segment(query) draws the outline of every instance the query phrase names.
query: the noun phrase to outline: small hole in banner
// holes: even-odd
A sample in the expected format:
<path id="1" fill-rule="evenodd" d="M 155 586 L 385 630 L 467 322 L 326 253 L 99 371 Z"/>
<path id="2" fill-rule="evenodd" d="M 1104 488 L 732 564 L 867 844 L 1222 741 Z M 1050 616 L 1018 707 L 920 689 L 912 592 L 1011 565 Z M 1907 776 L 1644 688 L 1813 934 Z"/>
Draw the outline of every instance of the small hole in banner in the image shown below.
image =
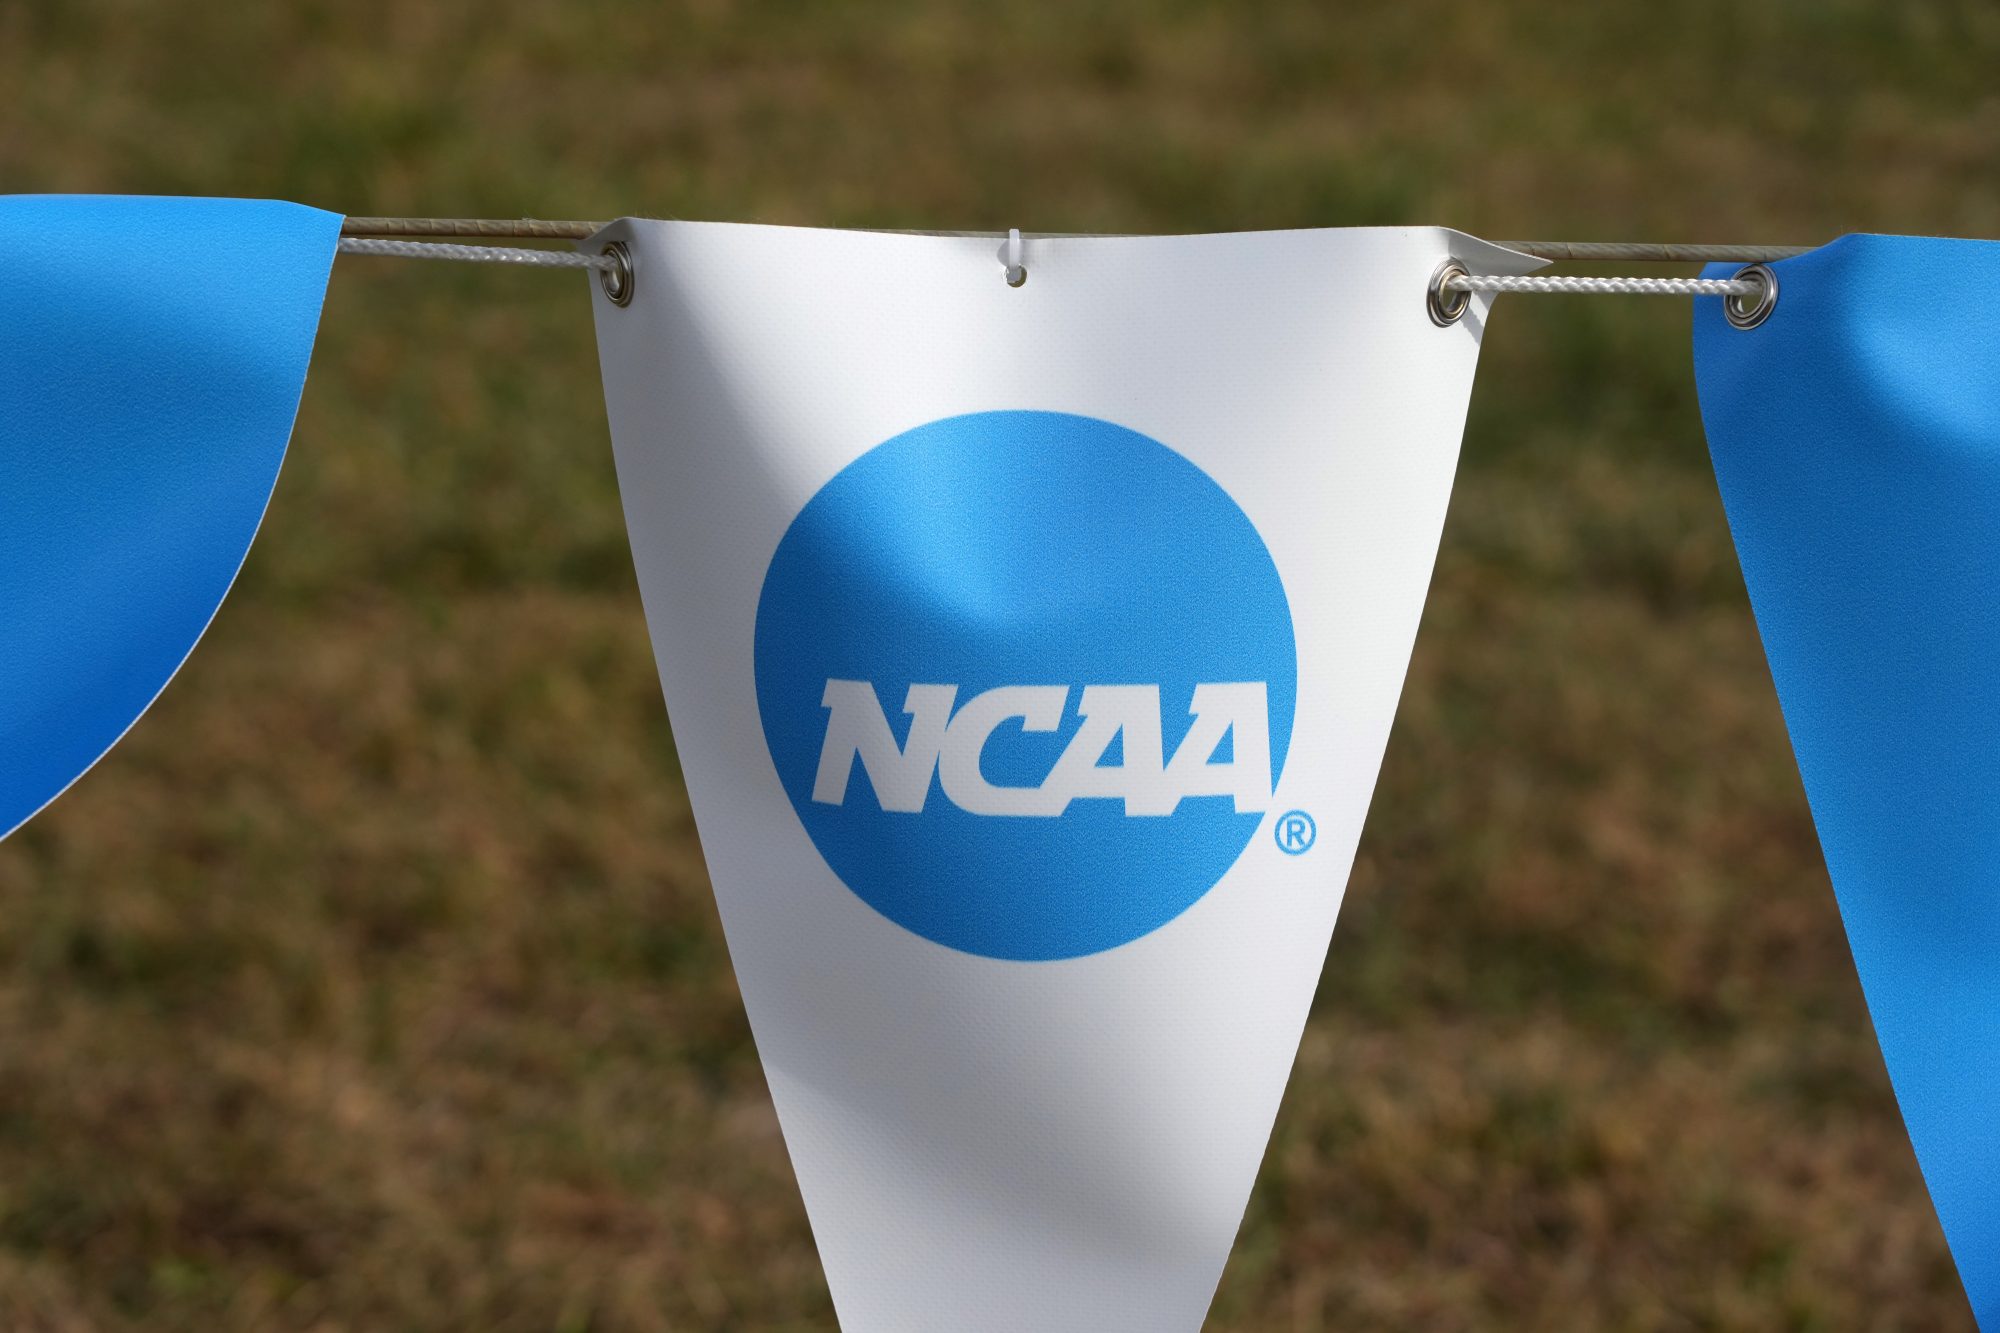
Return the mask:
<path id="1" fill-rule="evenodd" d="M 1009 286 L 1018 288 L 1027 281 L 1027 272 L 1024 262 L 1024 248 L 1022 236 L 1018 228 L 1009 229 L 1008 237 L 1001 247 L 1000 254 L 1005 280 Z"/>

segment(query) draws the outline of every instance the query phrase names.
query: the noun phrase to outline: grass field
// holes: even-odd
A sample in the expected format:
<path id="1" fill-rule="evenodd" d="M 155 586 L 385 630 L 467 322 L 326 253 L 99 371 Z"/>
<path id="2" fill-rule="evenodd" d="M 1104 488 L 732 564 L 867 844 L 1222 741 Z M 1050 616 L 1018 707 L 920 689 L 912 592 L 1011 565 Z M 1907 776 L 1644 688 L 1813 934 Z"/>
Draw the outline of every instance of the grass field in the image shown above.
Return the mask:
<path id="1" fill-rule="evenodd" d="M 813 1246 L 743 1019 L 677 772 L 618 511 L 582 277 L 351 258 L 338 263 L 290 461 L 240 584 L 181 678 L 105 763 L 0 850 L 0 1329 L 629 1331 L 832 1327 Z M 1683 301 L 1503 296 L 1476 389 L 1463 469 L 1412 673 L 1314 1018 L 1210 1326 L 1217 1329 L 1969 1329 L 1971 1324 L 1877 1055 L 1725 530 L 1694 406 Z M 351 213 L 606 217 L 622 213 L 871 226 L 1140 231 L 1439 221 L 1495 237 L 1816 242 L 1853 229 L 2000 235 L 2000 11 L 1990 5 L 1807 0 L 1596 7 L 1415 0 L 1384 7 L 1028 0 L 984 6 L 343 1 L 282 5 L 0 0 L 0 188 L 283 196 Z"/>

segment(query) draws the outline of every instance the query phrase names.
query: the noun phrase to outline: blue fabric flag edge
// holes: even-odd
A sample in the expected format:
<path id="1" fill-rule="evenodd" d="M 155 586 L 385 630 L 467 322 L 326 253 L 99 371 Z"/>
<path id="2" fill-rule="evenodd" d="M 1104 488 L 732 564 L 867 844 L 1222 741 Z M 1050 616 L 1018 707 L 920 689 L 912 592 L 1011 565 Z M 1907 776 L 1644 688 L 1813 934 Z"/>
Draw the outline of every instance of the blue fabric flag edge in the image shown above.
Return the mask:
<path id="1" fill-rule="evenodd" d="M 1914 1149 L 1978 1321 L 2000 1328 L 2000 1137 L 1993 1128 L 2000 1089 L 2000 353 L 2000 314 L 1984 294 L 2000 276 L 2000 242 L 1857 235 L 1776 265 L 1781 296 L 1771 318 L 1751 331 L 1731 328 L 1716 297 L 1696 301 L 1693 338 L 1700 403 L 1725 509 L 1869 1010 Z M 1736 266 L 1715 265 L 1706 276 L 1731 277 Z"/>
<path id="2" fill-rule="evenodd" d="M 11 614 L 0 630 L 0 837 L 5 837 L 60 795 L 122 738 L 178 671 L 231 588 L 267 509 L 295 420 L 338 238 L 340 215 L 273 200 L 15 195 L 0 199 L 0 392 L 0 599 Z"/>

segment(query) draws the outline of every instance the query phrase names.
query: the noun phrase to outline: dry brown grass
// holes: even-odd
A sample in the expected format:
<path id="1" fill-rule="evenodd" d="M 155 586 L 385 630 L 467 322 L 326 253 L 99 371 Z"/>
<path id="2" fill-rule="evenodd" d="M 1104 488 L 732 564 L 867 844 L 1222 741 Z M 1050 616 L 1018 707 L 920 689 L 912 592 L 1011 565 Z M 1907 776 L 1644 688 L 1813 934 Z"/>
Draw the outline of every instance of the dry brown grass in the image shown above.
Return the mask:
<path id="1" fill-rule="evenodd" d="M 339 264 L 292 458 L 247 574 L 183 676 L 111 759 L 0 851 L 0 1328 L 33 1330 L 823 1329 L 830 1309 L 730 976 L 675 768 L 617 511 L 581 279 L 351 259 Z M 1705 464 L 1679 303 L 1511 297 L 1489 346 L 1432 604 L 1322 995 L 1212 1326 L 1223 1329 L 1935 1329 L 1970 1325 L 1875 1051 Z M 274 194 L 357 213 L 653 214 L 872 225 L 1147 231 L 1435 220 L 1498 236 L 1816 241 L 1846 230 L 2000 232 L 2000 22 L 1991 6 L 1840 1 L 1577 7 L 1417 0 L 1391 7 L 1141 5 L 1135 0 L 940 7 L 343 0 L 286 6 L 13 0 L 0 5 L 0 189 Z"/>

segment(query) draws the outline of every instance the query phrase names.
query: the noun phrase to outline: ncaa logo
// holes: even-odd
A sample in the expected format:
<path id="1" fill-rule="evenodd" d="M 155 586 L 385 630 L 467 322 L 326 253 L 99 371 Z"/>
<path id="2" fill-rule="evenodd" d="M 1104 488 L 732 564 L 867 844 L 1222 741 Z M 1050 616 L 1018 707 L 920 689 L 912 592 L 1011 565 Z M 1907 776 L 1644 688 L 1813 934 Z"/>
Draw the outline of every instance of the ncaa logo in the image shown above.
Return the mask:
<path id="1" fill-rule="evenodd" d="M 945 418 L 894 437 L 847 465 L 804 506 L 778 545 L 765 577 L 755 625 L 755 687 L 765 737 L 779 777 L 814 846 L 848 889 L 892 921 L 936 943 L 990 958 L 1031 961 L 1073 958 L 1126 944 L 1168 923 L 1207 893 L 1237 860 L 1263 823 L 1291 740 L 1297 659 L 1288 602 L 1272 558 L 1248 518 L 1208 475 L 1158 441 L 1105 421 L 1062 413 L 1006 411 Z"/>

